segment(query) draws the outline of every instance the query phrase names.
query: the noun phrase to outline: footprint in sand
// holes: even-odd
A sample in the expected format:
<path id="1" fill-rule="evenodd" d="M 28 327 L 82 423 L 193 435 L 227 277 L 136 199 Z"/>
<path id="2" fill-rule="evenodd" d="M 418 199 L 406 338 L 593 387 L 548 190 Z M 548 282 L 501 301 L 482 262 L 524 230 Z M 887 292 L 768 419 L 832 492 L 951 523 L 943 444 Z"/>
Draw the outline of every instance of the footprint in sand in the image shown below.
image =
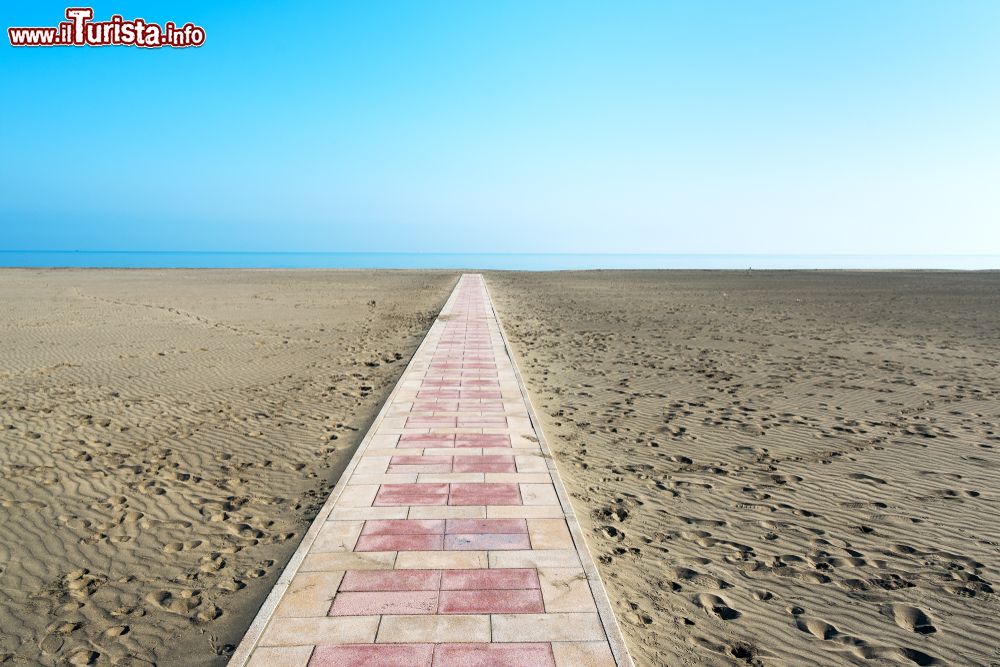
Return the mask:
<path id="1" fill-rule="evenodd" d="M 190 540 L 192 541 L 180 542 L 170 542 L 163 546 L 164 552 L 173 553 L 194 549 L 202 544 L 202 540 Z"/>
<path id="2" fill-rule="evenodd" d="M 912 648 L 873 645 L 864 639 L 843 633 L 831 624 L 817 618 L 797 617 L 795 610 L 801 613 L 801 609 L 795 609 L 792 614 L 796 616 L 796 627 L 802 631 L 808 633 L 821 640 L 829 641 L 842 647 L 854 656 L 865 660 L 883 658 L 894 660 L 902 659 L 921 666 L 941 664 L 939 659 Z"/>
<path id="3" fill-rule="evenodd" d="M 893 604 L 888 608 L 888 613 L 899 627 L 920 634 L 932 634 L 938 631 L 933 624 L 931 619 L 925 612 L 918 608 L 902 604 Z"/>
<path id="4" fill-rule="evenodd" d="M 201 604 L 201 598 L 196 592 L 188 590 L 182 590 L 175 593 L 168 591 L 162 590 L 149 593 L 146 597 L 146 601 L 154 606 L 169 612 L 186 615 Z"/>
<path id="5" fill-rule="evenodd" d="M 723 620 L 733 620 L 741 616 L 741 613 L 730 607 L 728 602 L 723 598 L 714 594 L 702 593 L 695 598 L 695 602 L 706 612 Z"/>

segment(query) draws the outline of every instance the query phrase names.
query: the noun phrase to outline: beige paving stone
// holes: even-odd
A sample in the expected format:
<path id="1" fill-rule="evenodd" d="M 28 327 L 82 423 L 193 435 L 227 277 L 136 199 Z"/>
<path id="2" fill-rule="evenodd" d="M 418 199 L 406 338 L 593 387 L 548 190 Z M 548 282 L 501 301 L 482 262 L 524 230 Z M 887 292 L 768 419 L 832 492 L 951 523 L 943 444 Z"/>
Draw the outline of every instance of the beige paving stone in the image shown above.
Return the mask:
<path id="1" fill-rule="evenodd" d="M 277 608 L 275 615 L 279 617 L 297 617 L 326 616 L 344 574 L 343 570 L 330 572 L 302 572 L 295 576 L 282 598 Z"/>
<path id="2" fill-rule="evenodd" d="M 492 641 L 497 642 L 546 642 L 602 640 L 606 638 L 598 613 L 550 613 L 548 614 L 496 614 L 491 616 L 492 626 Z"/>
<path id="3" fill-rule="evenodd" d="M 306 646 L 272 647 L 260 647 L 255 650 L 246 667 L 306 667 L 313 651 L 314 646 Z"/>
<path id="4" fill-rule="evenodd" d="M 564 518 L 535 518 L 527 520 L 528 530 L 532 549 L 573 549 L 574 545 Z"/>
<path id="5" fill-rule="evenodd" d="M 372 520 L 395 519 L 403 519 L 407 518 L 407 507 L 396 507 L 392 506 L 382 507 L 362 507 L 360 508 L 335 506 L 328 518 L 330 520 Z"/>
<path id="6" fill-rule="evenodd" d="M 490 617 L 486 615 L 401 615 L 399 616 L 383 616 L 376 642 L 381 643 L 406 643 L 429 642 L 438 643 L 459 642 L 491 642 L 491 628 Z"/>
<path id="7" fill-rule="evenodd" d="M 406 417 L 386 417 L 380 422 L 378 432 L 381 434 L 389 434 L 398 429 L 402 429 L 405 427 Z"/>
<path id="8" fill-rule="evenodd" d="M 348 485 L 344 489 L 337 501 L 337 506 L 342 507 L 367 507 L 371 506 L 378 491 L 380 485 L 366 485 L 352 486 Z"/>
<path id="9" fill-rule="evenodd" d="M 552 648 L 556 667 L 616 667 L 616 663 L 607 641 L 594 641 L 592 642 L 552 642 Z"/>
<path id="10" fill-rule="evenodd" d="M 305 556 L 301 568 L 302 572 L 319 571 L 392 569 L 396 558 L 396 552 L 371 552 L 349 553 L 340 552 L 320 553 L 309 553 Z"/>
<path id="11" fill-rule="evenodd" d="M 419 448 L 406 448 L 395 451 L 395 455 L 416 456 L 426 455 L 426 450 Z M 447 451 L 453 451 L 452 449 Z"/>
<path id="12" fill-rule="evenodd" d="M 487 518 L 558 518 L 564 516 L 564 512 L 560 506 L 487 506 Z"/>
<path id="13" fill-rule="evenodd" d="M 364 461 L 368 459 L 381 457 L 388 458 L 400 454 L 399 448 L 377 448 L 371 447 L 366 450 L 361 461 Z M 366 472 L 385 472 L 385 469 L 378 471 L 379 470 L 365 471 Z"/>
<path id="14" fill-rule="evenodd" d="M 541 452 L 541 447 L 536 437 L 531 434 L 518 433 L 520 434 L 511 434 L 511 447 L 519 451 L 529 451 L 531 450 Z"/>
<path id="15" fill-rule="evenodd" d="M 518 473 L 548 473 L 548 469 L 546 461 L 541 455 L 523 455 L 518 452 L 515 456 L 515 462 Z"/>
<path id="16" fill-rule="evenodd" d="M 575 549 L 558 549 L 554 550 L 521 550 L 489 551 L 489 567 L 494 568 L 573 568 L 581 566 L 579 557 Z"/>
<path id="17" fill-rule="evenodd" d="M 549 505 L 558 505 L 559 501 L 553 485 L 549 484 L 519 484 L 523 504 L 528 506 Z"/>
<path id="18" fill-rule="evenodd" d="M 485 483 L 547 483 L 551 484 L 551 476 L 547 473 L 485 473 Z"/>
<path id="19" fill-rule="evenodd" d="M 275 618 L 264 632 L 260 641 L 260 646 L 293 646 L 350 643 L 373 643 L 379 624 L 380 616 L 339 617 L 311 618 Z"/>
<path id="20" fill-rule="evenodd" d="M 349 552 L 353 550 L 362 530 L 364 522 L 356 520 L 354 521 L 330 521 L 324 522 L 315 541 L 310 549 L 310 553 L 335 552 Z"/>
<path id="21" fill-rule="evenodd" d="M 381 456 L 374 455 L 369 448 L 358 463 L 353 472 L 354 475 L 363 474 L 384 474 L 386 471 L 391 459 L 391 455 Z"/>
<path id="22" fill-rule="evenodd" d="M 429 432 L 429 429 L 425 428 L 399 427 L 394 426 L 390 427 L 379 427 L 379 434 L 393 434 L 397 435 L 408 434 L 424 434 Z"/>
<path id="23" fill-rule="evenodd" d="M 546 612 L 597 612 L 596 604 L 590 587 L 590 583 L 581 566 L 572 568 L 538 568 L 538 574 Z"/>
<path id="24" fill-rule="evenodd" d="M 486 551 L 404 551 L 398 553 L 395 562 L 395 569 L 486 569 L 489 565 L 489 559 Z"/>
<path id="25" fill-rule="evenodd" d="M 399 435 L 381 434 L 376 433 L 370 440 L 369 447 L 390 449 L 396 447 Z"/>
<path id="26" fill-rule="evenodd" d="M 487 508 L 483 506 L 414 506 L 409 509 L 409 515 L 405 518 L 414 519 L 459 519 L 468 518 L 472 519 L 481 518 L 487 518 Z"/>
<path id="27" fill-rule="evenodd" d="M 528 434 L 533 433 L 533 428 L 530 420 L 527 416 L 522 418 L 512 418 L 508 419 L 508 428 L 513 432 L 522 432 Z"/>
<path id="28" fill-rule="evenodd" d="M 414 483 L 418 482 L 417 473 L 388 473 L 386 474 L 358 474 L 352 475 L 348 481 L 348 485 L 378 485 L 385 484 Z"/>

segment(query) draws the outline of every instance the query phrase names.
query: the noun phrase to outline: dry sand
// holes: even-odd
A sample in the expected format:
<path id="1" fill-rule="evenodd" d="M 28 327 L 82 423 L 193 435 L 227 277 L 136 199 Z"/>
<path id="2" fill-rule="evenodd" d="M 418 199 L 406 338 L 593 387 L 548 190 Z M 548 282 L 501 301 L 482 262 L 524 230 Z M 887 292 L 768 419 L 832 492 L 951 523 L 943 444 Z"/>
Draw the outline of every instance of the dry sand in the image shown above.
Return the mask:
<path id="1" fill-rule="evenodd" d="M 0 664 L 222 665 L 239 639 L 452 288 L 456 274 L 430 272 L 0 270 L 0 621 Z"/>
<path id="2" fill-rule="evenodd" d="M 1000 549 L 1000 274 L 596 272 L 488 275 L 488 281 L 638 665 L 721 664 L 998 664 Z M 425 272 L 0 270 L 0 597 L 0 663 L 54 665 L 76 660 L 100 664 L 220 665 L 243 632 L 453 285 L 455 274 Z"/>
<path id="3" fill-rule="evenodd" d="M 606 585 L 637 665 L 1000 664 L 1000 503 L 1000 274 L 931 273 L 753 272 L 622 272 L 488 275 L 488 282 Z"/>

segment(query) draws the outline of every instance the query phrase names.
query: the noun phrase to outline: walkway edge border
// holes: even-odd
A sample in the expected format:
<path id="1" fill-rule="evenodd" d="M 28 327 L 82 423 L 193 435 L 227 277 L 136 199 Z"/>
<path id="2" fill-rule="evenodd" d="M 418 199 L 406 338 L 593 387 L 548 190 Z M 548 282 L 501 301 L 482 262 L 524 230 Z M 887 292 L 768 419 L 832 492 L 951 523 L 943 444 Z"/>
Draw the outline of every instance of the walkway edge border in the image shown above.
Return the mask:
<path id="1" fill-rule="evenodd" d="M 284 594 L 337 502 L 370 443 L 373 436 L 389 410 L 395 396 L 400 390 L 401 382 L 397 381 L 390 392 L 324 504 L 310 525 L 299 545 L 291 557 L 255 616 L 229 661 L 227 667 L 244 667 L 248 662 L 252 653 Z M 441 315 L 456 297 L 457 279 L 447 299 L 415 349 L 401 375 L 400 380 L 409 372 L 415 361 L 417 353 L 435 328 L 441 324 Z"/>
<path id="2" fill-rule="evenodd" d="M 533 429 L 538 440 L 577 551 L 590 557 L 580 559 L 588 580 L 611 649 L 618 667 L 635 667 L 623 638 L 604 586 L 568 496 L 562 481 L 557 465 L 545 439 L 535 408 L 529 395 L 500 315 L 497 311 L 487 282 L 484 276 L 483 283 L 489 302 L 489 306 L 497 322 L 506 353 L 512 365 Z"/>

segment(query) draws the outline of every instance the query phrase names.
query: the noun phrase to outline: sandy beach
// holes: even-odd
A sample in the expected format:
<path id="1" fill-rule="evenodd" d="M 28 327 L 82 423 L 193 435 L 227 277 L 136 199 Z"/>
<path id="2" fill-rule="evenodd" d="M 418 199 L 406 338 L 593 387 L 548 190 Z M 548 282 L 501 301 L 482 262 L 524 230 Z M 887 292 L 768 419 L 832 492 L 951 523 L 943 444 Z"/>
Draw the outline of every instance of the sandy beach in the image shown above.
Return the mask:
<path id="1" fill-rule="evenodd" d="M 455 273 L 329 271 L 2 270 L 0 276 L 0 522 L 6 534 L 0 544 L 0 664 L 222 665 L 241 636 L 455 283 Z"/>
<path id="2" fill-rule="evenodd" d="M 523 373 L 637 665 L 691 665 L 998 664 L 999 604 L 995 591 L 1000 571 L 1000 274 L 796 272 L 608 272 L 487 275 Z"/>
<path id="3" fill-rule="evenodd" d="M 998 662 L 1000 550 L 1000 273 L 701 272 L 487 273 L 486 280 L 637 665 L 989 664 Z M 223 665 L 456 282 L 452 272 L 3 270 L 0 278 L 0 521 L 8 533 L 0 545 L 0 664 Z"/>

